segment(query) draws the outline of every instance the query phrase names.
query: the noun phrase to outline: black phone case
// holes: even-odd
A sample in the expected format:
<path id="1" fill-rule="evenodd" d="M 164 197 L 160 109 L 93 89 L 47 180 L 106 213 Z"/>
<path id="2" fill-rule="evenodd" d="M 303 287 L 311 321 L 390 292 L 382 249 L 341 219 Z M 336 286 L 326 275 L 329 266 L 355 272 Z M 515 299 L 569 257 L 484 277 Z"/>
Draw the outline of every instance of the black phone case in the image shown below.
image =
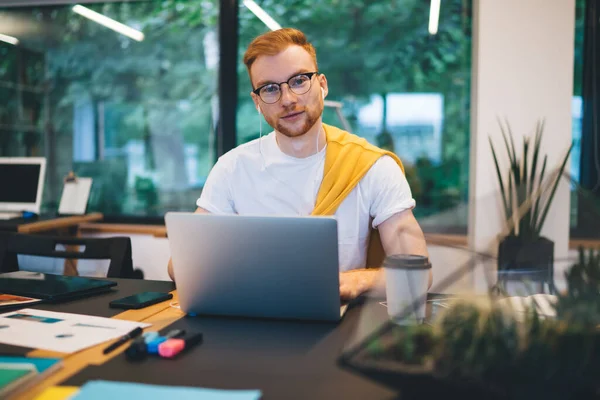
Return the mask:
<path id="1" fill-rule="evenodd" d="M 123 299 L 114 300 L 109 303 L 109 307 L 113 308 L 126 309 L 139 309 L 147 307 L 161 302 L 167 300 L 172 299 L 173 295 L 170 293 L 168 293 L 163 296 L 143 303 L 139 303 L 135 304 L 127 302 L 122 302 Z"/>

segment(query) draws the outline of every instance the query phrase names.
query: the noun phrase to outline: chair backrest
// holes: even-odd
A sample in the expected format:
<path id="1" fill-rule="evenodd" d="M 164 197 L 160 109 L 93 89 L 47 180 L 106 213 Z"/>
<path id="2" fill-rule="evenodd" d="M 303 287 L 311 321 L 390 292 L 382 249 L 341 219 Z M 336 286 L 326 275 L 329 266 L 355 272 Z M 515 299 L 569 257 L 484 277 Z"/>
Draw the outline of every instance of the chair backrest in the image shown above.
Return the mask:
<path id="1" fill-rule="evenodd" d="M 110 260 L 107 277 L 112 278 L 133 278 L 137 276 L 133 269 L 131 242 L 130 237 L 92 238 L 70 238 L 34 235 L 4 232 L 0 232 L 0 273 L 13 272 L 19 270 L 17 255 L 25 255 L 55 258 L 78 259 L 106 259 Z M 86 246 L 82 251 L 57 250 L 57 245 L 72 246 Z"/>
<path id="2" fill-rule="evenodd" d="M 386 255 L 382 245 L 378 229 L 371 229 L 368 246 L 367 249 L 366 268 L 377 268 L 381 267 L 385 259 Z"/>

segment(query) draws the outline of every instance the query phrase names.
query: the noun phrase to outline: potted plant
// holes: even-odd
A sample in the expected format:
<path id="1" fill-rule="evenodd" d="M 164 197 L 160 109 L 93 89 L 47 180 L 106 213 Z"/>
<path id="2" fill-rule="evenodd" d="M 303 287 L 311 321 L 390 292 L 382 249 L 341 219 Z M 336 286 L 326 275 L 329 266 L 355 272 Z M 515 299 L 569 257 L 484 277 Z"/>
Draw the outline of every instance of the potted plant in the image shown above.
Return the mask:
<path id="1" fill-rule="evenodd" d="M 465 298 L 454 301 L 445 311 L 423 325 L 397 325 L 390 321 L 359 345 L 344 353 L 341 359 L 342 365 L 390 387 L 401 390 L 403 395 L 427 398 L 443 394 L 452 398 L 569 399 L 589 398 L 600 390 L 597 374 L 600 368 L 600 251 L 591 250 L 586 254 L 581 248 L 579 260 L 566 273 L 567 291 L 558 295 L 555 305 L 556 318 L 541 317 L 533 306 L 522 315 L 511 307 L 512 302 L 500 302 L 494 297 Z"/>
<path id="2" fill-rule="evenodd" d="M 528 136 L 523 139 L 522 154 L 518 156 L 516 150 L 510 125 L 499 121 L 509 162 L 508 181 L 504 179 L 502 170 L 491 137 L 489 139 L 500 189 L 505 218 L 508 223 L 508 234 L 499 242 L 498 257 L 498 271 L 512 270 L 528 271 L 535 275 L 535 279 L 540 277 L 551 285 L 553 280 L 553 264 L 554 242 L 540 235 L 548 214 L 549 210 L 572 148 L 572 143 L 555 176 L 551 176 L 548 187 L 545 181 L 548 155 L 544 155 L 541 160 L 540 148 L 544 127 L 544 120 L 537 121 L 533 143 Z M 546 197 L 541 195 L 546 193 L 546 188 L 551 188 Z"/>
<path id="3" fill-rule="evenodd" d="M 556 308 L 557 316 L 562 320 L 575 324 L 594 327 L 600 325 L 600 250 L 588 249 L 587 254 L 584 248 L 580 246 L 578 260 L 565 274 L 568 290 L 567 292 L 559 294 Z"/>

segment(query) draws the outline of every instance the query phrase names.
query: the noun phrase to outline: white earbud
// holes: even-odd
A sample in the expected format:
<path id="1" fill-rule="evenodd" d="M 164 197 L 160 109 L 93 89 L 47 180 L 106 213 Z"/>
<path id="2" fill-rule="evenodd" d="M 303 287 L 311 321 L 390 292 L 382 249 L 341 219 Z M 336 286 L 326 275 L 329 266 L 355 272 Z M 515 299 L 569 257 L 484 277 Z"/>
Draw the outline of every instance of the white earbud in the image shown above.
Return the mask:
<path id="1" fill-rule="evenodd" d="M 258 114 L 262 114 L 262 112 L 260 106 L 257 106 L 257 108 Z"/>
<path id="2" fill-rule="evenodd" d="M 324 101 L 325 98 L 325 93 L 324 88 L 321 87 L 322 97 Z"/>

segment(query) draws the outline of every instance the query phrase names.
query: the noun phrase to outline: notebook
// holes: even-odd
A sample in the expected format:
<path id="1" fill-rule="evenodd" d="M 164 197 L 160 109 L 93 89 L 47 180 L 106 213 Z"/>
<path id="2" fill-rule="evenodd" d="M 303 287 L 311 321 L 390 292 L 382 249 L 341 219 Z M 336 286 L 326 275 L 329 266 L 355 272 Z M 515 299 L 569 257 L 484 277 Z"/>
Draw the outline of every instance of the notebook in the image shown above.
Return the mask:
<path id="1" fill-rule="evenodd" d="M 0 398 L 6 398 L 17 389 L 31 379 L 37 374 L 36 368 L 32 364 L 8 363 L 0 363 Z"/>
<path id="2" fill-rule="evenodd" d="M 26 389 L 44 379 L 55 371 L 62 367 L 62 360 L 54 358 L 32 358 L 22 357 L 0 356 L 0 399 L 4 398 L 9 395 Z"/>
<path id="3" fill-rule="evenodd" d="M 118 283 L 112 281 L 71 276 L 65 276 L 26 271 L 17 271 L 8 273 L 0 274 L 0 293 L 10 294 L 49 301 L 55 301 L 66 300 L 107 291 Z"/>

